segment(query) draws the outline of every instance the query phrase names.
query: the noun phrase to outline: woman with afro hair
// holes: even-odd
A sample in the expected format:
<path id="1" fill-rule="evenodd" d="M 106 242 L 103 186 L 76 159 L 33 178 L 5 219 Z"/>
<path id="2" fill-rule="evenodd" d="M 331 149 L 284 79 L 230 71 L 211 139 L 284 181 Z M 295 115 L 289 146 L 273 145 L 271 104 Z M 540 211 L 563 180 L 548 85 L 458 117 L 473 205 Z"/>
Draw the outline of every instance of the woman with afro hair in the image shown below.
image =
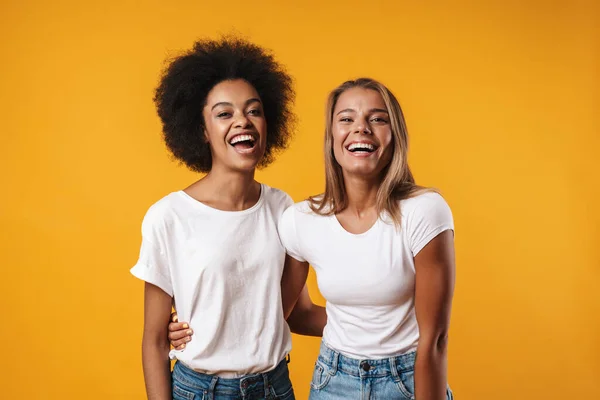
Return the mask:
<path id="1" fill-rule="evenodd" d="M 142 242 L 139 259 L 130 272 L 145 282 L 144 308 L 143 365 L 148 399 L 294 399 L 294 394 L 289 377 L 287 364 L 291 343 L 290 329 L 285 318 L 292 314 L 288 321 L 292 330 L 298 333 L 321 336 L 325 317 L 324 308 L 313 305 L 305 288 L 294 309 L 295 300 L 281 295 L 281 280 L 285 262 L 295 262 L 288 258 L 278 236 L 277 225 L 282 214 L 294 201 L 285 193 L 254 180 L 255 168 L 266 166 L 273 161 L 275 154 L 286 147 L 294 126 L 294 116 L 291 109 L 294 98 L 292 79 L 266 49 L 238 38 L 226 37 L 218 40 L 200 40 L 187 52 L 171 61 L 163 74 L 154 99 L 162 124 L 164 141 L 174 157 L 189 168 L 207 175 L 186 188 L 169 194 L 150 207 L 142 222 Z M 167 329 L 173 305 L 176 309 L 188 336 L 171 351 Z M 169 359 L 177 360 L 171 374 Z"/>

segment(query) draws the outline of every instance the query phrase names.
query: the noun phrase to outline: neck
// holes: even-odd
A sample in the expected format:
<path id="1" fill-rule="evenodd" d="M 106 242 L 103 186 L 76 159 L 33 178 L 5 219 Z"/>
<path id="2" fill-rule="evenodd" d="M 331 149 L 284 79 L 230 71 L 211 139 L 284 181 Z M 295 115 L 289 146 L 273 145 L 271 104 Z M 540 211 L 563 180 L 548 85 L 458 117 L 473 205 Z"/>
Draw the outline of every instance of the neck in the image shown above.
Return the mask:
<path id="1" fill-rule="evenodd" d="M 255 169 L 248 172 L 233 171 L 213 166 L 213 169 L 202 179 L 190 187 L 191 190 L 196 191 L 198 198 L 218 206 L 218 208 L 226 209 L 232 211 L 244 210 L 254 205 L 258 200 L 260 196 L 260 184 L 254 180 Z"/>
<path id="2" fill-rule="evenodd" d="M 347 211 L 361 218 L 365 213 L 369 213 L 377 209 L 377 194 L 380 184 L 379 179 L 367 178 L 358 176 L 346 175 L 345 174 L 344 179 L 345 188 L 348 201 Z"/>

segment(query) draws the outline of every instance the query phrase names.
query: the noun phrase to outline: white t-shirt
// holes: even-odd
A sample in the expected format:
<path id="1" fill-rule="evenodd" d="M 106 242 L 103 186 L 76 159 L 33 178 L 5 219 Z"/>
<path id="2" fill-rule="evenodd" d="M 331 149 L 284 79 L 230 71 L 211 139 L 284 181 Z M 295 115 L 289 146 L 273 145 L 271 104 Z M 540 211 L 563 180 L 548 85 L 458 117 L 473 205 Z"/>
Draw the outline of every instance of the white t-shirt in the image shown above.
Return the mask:
<path id="1" fill-rule="evenodd" d="M 328 319 L 322 339 L 332 348 L 350 357 L 372 359 L 391 357 L 416 349 L 419 333 L 414 307 L 415 275 L 414 258 L 424 246 L 444 230 L 453 230 L 453 221 L 450 208 L 438 193 L 428 192 L 412 198 L 401 201 L 401 230 L 396 229 L 389 218 L 380 217 L 369 230 L 361 234 L 352 234 L 345 230 L 335 216 L 320 216 L 311 211 L 307 201 L 298 203 L 286 210 L 279 224 L 280 237 L 289 255 L 300 261 L 308 261 L 315 269 L 319 290 L 326 300 L 326 308 Z"/>
<path id="2" fill-rule="evenodd" d="M 234 212 L 217 210 L 197 201 L 182 191 L 171 193 L 149 208 L 142 225 L 142 243 L 139 260 L 131 270 L 132 275 L 157 286 L 173 297 L 180 321 L 187 321 L 195 333 L 184 350 L 172 350 L 170 355 L 196 371 L 231 378 L 254 373 L 266 372 L 274 368 L 291 351 L 291 337 L 288 325 L 284 319 L 281 301 L 281 279 L 285 257 L 285 251 L 278 236 L 277 225 L 282 214 L 293 202 L 287 193 L 261 184 L 261 195 L 257 203 L 247 210 Z"/>

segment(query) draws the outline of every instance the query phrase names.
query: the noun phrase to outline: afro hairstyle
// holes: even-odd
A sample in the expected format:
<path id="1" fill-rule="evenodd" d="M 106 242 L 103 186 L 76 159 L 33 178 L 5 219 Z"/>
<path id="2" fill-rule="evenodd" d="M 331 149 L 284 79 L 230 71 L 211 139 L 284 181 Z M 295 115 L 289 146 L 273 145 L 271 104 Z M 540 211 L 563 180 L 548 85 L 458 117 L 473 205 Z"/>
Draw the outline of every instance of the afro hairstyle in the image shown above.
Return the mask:
<path id="1" fill-rule="evenodd" d="M 172 155 L 190 169 L 199 172 L 207 172 L 211 170 L 212 164 L 210 145 L 204 139 L 204 121 L 202 111 L 209 93 L 213 87 L 223 81 L 239 79 L 245 80 L 255 88 L 262 102 L 268 130 L 265 153 L 258 166 L 263 167 L 271 163 L 276 153 L 286 148 L 295 128 L 295 118 L 292 108 L 295 97 L 292 79 L 283 66 L 276 61 L 270 51 L 241 38 L 230 36 L 225 36 L 217 40 L 203 39 L 195 42 L 192 49 L 172 59 L 164 71 L 155 93 L 154 101 L 162 124 L 164 141 Z"/>

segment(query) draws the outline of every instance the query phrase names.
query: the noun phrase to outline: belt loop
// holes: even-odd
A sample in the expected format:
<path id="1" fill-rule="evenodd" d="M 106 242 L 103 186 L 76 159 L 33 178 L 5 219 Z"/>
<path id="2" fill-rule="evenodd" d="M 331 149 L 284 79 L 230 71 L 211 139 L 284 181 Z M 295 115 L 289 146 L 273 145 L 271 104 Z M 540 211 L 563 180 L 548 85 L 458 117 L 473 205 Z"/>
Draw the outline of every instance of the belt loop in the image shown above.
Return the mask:
<path id="1" fill-rule="evenodd" d="M 267 399 L 271 398 L 270 393 L 270 387 L 268 375 L 267 373 L 263 373 L 261 374 L 263 377 L 264 393 L 265 399 Z"/>
<path id="2" fill-rule="evenodd" d="M 391 374 L 394 380 L 394 381 L 398 382 L 400 379 L 400 377 L 397 370 L 396 357 L 391 357 L 390 356 L 389 361 L 391 372 Z"/>
<path id="3" fill-rule="evenodd" d="M 219 378 L 215 376 L 214 375 L 209 386 L 208 393 L 208 400 L 213 400 L 215 396 L 215 389 L 218 382 Z"/>
<path id="4" fill-rule="evenodd" d="M 286 356 L 286 361 L 288 365 L 291 361 L 291 356 L 289 352 Z"/>
<path id="5" fill-rule="evenodd" d="M 338 366 L 340 353 L 332 350 L 333 354 L 332 363 L 332 374 L 336 374 L 338 370 Z"/>

